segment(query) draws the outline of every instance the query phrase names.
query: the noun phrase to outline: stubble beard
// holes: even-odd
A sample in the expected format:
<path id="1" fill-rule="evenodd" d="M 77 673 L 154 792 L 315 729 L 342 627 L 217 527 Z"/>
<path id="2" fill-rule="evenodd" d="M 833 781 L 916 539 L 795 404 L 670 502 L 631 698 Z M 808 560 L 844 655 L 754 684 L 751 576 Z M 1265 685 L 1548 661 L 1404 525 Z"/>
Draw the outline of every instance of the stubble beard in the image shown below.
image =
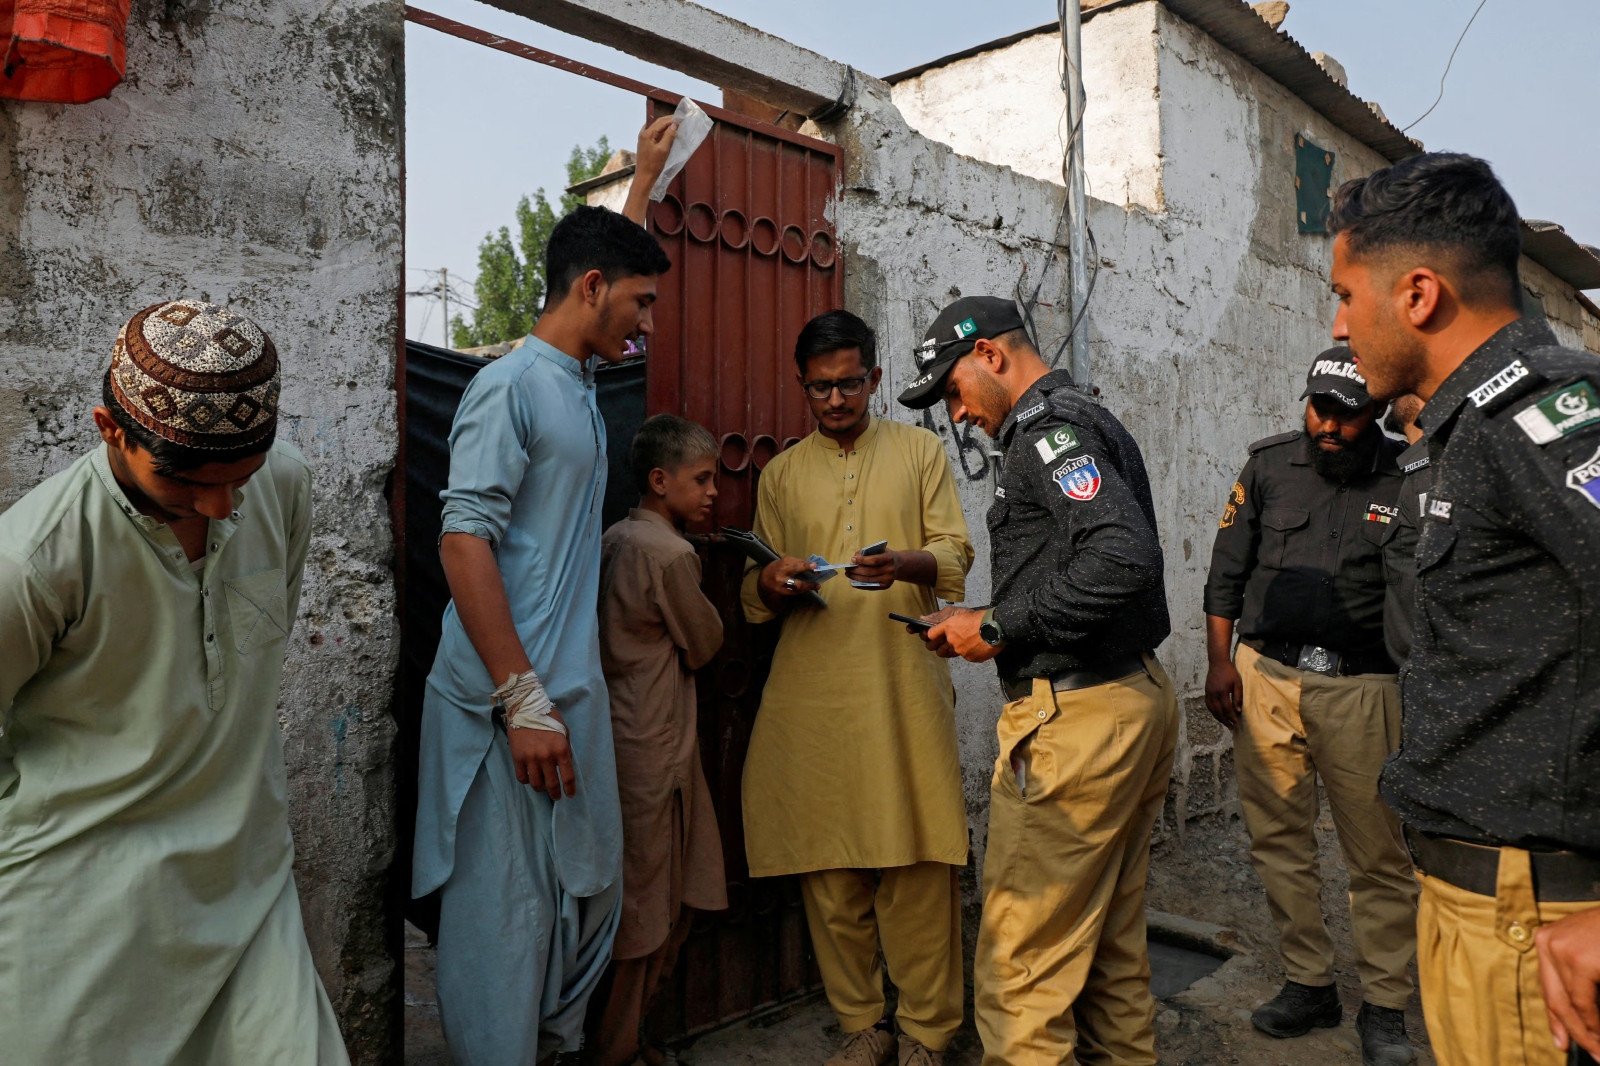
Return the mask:
<path id="1" fill-rule="evenodd" d="M 995 438 L 1013 406 L 1008 392 L 999 381 L 988 375 L 984 375 L 978 379 L 979 404 L 984 408 L 982 412 L 986 425 L 991 427 L 985 431 L 992 441 Z"/>
<path id="2" fill-rule="evenodd" d="M 1375 330 L 1373 340 L 1357 349 L 1352 343 L 1351 350 L 1358 360 L 1358 367 L 1366 381 L 1369 397 L 1380 403 L 1388 403 L 1402 395 L 1417 392 L 1426 371 L 1426 352 L 1417 340 L 1393 321 L 1385 321 Z"/>

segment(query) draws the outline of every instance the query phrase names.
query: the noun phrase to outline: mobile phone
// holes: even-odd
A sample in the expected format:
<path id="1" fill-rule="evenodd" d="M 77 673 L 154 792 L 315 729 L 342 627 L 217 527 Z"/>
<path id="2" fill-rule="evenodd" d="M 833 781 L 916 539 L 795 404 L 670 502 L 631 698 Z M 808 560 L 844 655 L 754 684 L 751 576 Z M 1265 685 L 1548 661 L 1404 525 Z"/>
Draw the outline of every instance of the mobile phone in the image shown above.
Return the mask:
<path id="1" fill-rule="evenodd" d="M 1566 1066 L 1596 1066 L 1596 1059 L 1574 1041 L 1569 1044 L 1568 1062 Z"/>
<path id="2" fill-rule="evenodd" d="M 923 619 L 904 615 L 893 612 L 888 612 L 889 618 L 925 633 L 931 630 L 936 624 Z"/>

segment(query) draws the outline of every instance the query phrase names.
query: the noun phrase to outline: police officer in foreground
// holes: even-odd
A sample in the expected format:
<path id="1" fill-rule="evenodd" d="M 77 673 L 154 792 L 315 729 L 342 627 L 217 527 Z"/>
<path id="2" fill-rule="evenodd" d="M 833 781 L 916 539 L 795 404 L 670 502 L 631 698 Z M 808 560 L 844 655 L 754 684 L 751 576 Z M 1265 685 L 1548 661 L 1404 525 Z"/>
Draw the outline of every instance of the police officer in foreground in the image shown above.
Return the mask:
<path id="1" fill-rule="evenodd" d="M 1144 904 L 1150 837 L 1166 793 L 1179 725 L 1173 687 L 1152 653 L 1170 631 L 1150 486 L 1139 448 L 1120 423 L 1060 371 L 1051 371 L 1028 338 L 1015 305 L 1007 299 L 968 296 L 938 314 L 917 353 L 918 376 L 898 399 L 909 408 L 927 408 L 943 399 L 953 422 L 974 424 L 1004 448 L 1003 472 L 988 516 L 994 596 L 989 609 L 948 608 L 928 617 L 938 623 L 926 637 L 933 651 L 978 662 L 995 659 L 1008 699 L 997 724 L 1000 752 L 992 781 L 983 911 L 975 962 L 976 1018 L 988 1066 L 1052 1066 L 1086 1056 L 1133 1066 L 1155 1063 Z"/>
<path id="2" fill-rule="evenodd" d="M 1414 1060 L 1403 1013 L 1414 988 L 1409 969 L 1415 954 L 1416 884 L 1398 820 L 1378 795 L 1378 772 L 1400 741 L 1400 702 L 1394 664 L 1384 646 L 1384 574 L 1381 541 L 1394 522 L 1401 479 L 1395 458 L 1401 447 L 1382 433 L 1376 420 L 1382 406 L 1372 401 L 1347 349 L 1333 348 L 1318 355 L 1306 377 L 1304 428 L 1257 441 L 1222 511 L 1205 596 L 1208 650 L 1207 707 L 1233 732 L 1239 795 L 1256 867 L 1277 926 L 1287 982 L 1277 996 L 1252 1013 L 1254 1027 L 1276 1038 L 1294 1037 L 1341 1022 L 1332 943 L 1321 911 L 1315 827 L 1318 811 L 1317 778 L 1322 778 L 1350 877 L 1350 906 L 1364 1000 L 1357 1019 L 1365 1064 L 1397 1066 Z M 1241 641 L 1230 658 L 1236 620 Z"/>
<path id="3" fill-rule="evenodd" d="M 1403 681 L 1404 724 L 1401 750 L 1382 772 L 1383 793 L 1401 817 L 1420 874 L 1419 971 L 1427 1028 L 1440 1066 L 1559 1065 L 1572 1041 L 1600 1055 L 1600 618 L 1600 359 L 1558 346 L 1547 326 L 1522 318 L 1517 304 L 1520 214 L 1486 162 L 1468 155 L 1420 154 L 1342 186 L 1335 199 L 1332 283 L 1340 302 L 1332 336 L 1349 345 L 1375 399 L 1413 392 L 1426 403 L 1420 415 L 1433 478 L 1417 546 L 1414 640 Z"/>

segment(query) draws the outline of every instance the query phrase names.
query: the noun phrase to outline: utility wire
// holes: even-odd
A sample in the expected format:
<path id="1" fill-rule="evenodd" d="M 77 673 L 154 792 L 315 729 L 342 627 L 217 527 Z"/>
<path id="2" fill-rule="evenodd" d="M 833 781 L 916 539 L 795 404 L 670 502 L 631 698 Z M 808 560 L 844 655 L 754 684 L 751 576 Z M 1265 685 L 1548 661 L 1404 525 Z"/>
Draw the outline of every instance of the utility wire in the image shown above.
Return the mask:
<path id="1" fill-rule="evenodd" d="M 1024 320 L 1037 345 L 1038 338 L 1032 317 L 1049 268 L 1058 253 L 1071 199 L 1071 181 L 1070 170 L 1073 153 L 1082 151 L 1081 139 L 1085 108 L 1081 108 L 1063 147 L 1062 174 L 1064 189 L 1057 220 L 1032 293 L 1026 300 L 1022 295 L 1021 279 L 1017 283 L 1015 295 L 1023 310 Z M 1089 257 L 1089 280 L 1079 306 L 1074 308 L 1073 320 L 1048 362 L 1052 369 L 1056 367 L 1069 346 L 1084 318 L 1097 282 L 1100 267 L 1097 243 L 1092 228 L 1085 217 L 1084 225 Z M 1073 92 L 1070 64 L 1065 38 L 1063 35 L 1058 63 L 1061 87 L 1064 95 Z M 1066 0 L 1057 0 L 1058 20 L 1064 25 Z M 1087 212 L 1087 194 L 1084 207 Z"/>
<path id="2" fill-rule="evenodd" d="M 1401 130 L 1403 135 L 1426 118 L 1438 105 L 1442 101 L 1445 89 L 1445 82 L 1457 52 L 1471 26 L 1487 2 L 1487 0 L 1481 0 L 1458 37 L 1451 51 L 1445 67 L 1440 79 L 1438 96 L 1429 108 L 1418 118 Z"/>

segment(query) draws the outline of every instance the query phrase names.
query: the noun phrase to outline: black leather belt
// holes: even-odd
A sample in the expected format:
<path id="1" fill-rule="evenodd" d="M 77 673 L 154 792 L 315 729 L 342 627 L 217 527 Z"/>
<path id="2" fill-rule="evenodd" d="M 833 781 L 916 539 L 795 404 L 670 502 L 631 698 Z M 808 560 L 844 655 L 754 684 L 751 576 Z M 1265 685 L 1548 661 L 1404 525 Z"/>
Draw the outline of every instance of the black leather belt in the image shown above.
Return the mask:
<path id="1" fill-rule="evenodd" d="M 1407 826 L 1404 833 L 1415 864 L 1422 872 L 1471 893 L 1491 897 L 1496 895 L 1500 852 L 1498 848 L 1422 832 Z M 1568 851 L 1530 851 L 1535 898 L 1542 902 L 1579 902 L 1600 901 L 1600 858 Z"/>
<path id="2" fill-rule="evenodd" d="M 1114 659 L 1095 669 L 1075 669 L 1056 672 L 1049 677 L 1051 688 L 1057 692 L 1077 690 L 1113 682 L 1145 670 L 1143 653 L 1136 653 L 1125 657 Z M 1008 699 L 1014 700 L 1023 698 L 1032 693 L 1034 678 L 1024 677 L 1004 684 L 1003 688 Z"/>
<path id="3" fill-rule="evenodd" d="M 1304 645 L 1286 641 L 1251 638 L 1240 641 L 1261 654 L 1292 668 L 1320 673 L 1329 676 L 1349 676 L 1361 674 L 1392 674 L 1396 672 L 1395 664 L 1385 656 L 1350 657 L 1333 650 L 1313 645 Z"/>

